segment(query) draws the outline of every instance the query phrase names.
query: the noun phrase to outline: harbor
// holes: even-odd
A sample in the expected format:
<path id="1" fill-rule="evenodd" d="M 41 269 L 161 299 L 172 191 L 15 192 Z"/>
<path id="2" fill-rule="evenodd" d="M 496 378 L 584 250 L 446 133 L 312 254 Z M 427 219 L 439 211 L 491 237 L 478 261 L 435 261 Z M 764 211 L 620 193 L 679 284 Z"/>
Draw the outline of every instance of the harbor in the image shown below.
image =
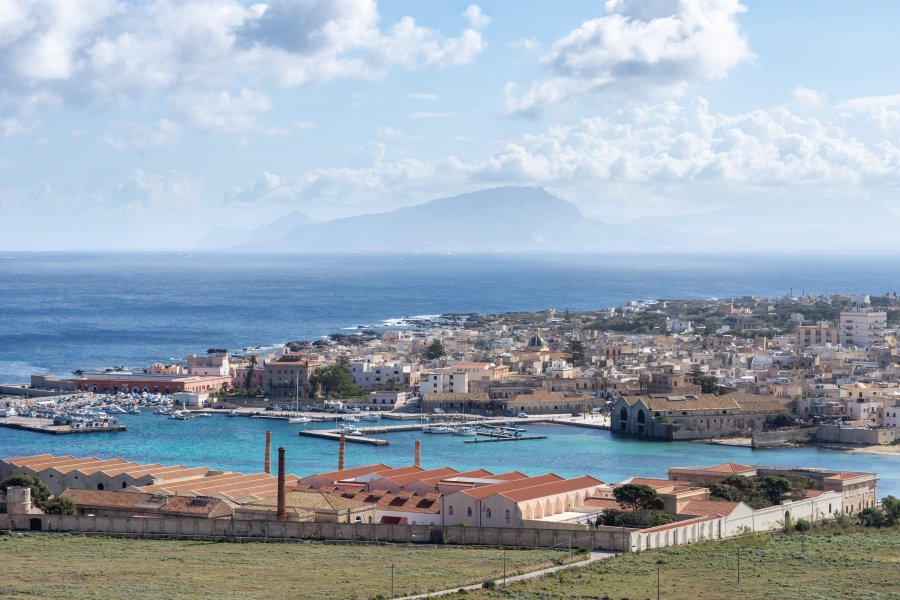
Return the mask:
<path id="1" fill-rule="evenodd" d="M 123 432 L 127 430 L 126 426 L 122 425 L 116 420 L 107 419 L 95 421 L 76 421 L 66 424 L 55 425 L 53 419 L 34 418 L 28 417 L 11 416 L 11 417 L 0 418 L 0 426 L 15 429 L 47 434 L 60 435 L 95 433 L 108 433 Z"/>

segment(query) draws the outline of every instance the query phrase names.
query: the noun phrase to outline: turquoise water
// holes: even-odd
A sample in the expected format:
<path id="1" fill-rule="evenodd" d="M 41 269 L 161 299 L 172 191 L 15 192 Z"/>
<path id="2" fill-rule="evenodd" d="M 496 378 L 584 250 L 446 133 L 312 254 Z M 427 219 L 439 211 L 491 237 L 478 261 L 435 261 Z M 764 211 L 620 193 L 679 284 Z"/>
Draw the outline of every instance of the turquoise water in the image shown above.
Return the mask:
<path id="1" fill-rule="evenodd" d="M 421 439 L 423 467 L 451 466 L 458 469 L 484 468 L 497 473 L 516 469 L 531 475 L 551 471 L 563 476 L 589 474 L 611 483 L 632 476 L 665 477 L 668 466 L 711 465 L 725 462 L 874 471 L 880 473 L 879 494 L 900 496 L 900 455 L 873 455 L 804 448 L 758 450 L 693 443 L 644 442 L 615 437 L 606 431 L 558 425 L 529 425 L 528 434 L 547 435 L 546 440 L 475 444 L 464 444 L 465 437 L 404 432 L 377 435 L 391 441 L 386 448 L 347 443 L 346 462 L 348 467 L 381 462 L 395 467 L 412 464 L 414 439 Z M 143 463 L 198 465 L 249 472 L 262 471 L 265 430 L 273 431 L 273 448 L 285 446 L 288 472 L 302 475 L 336 469 L 338 443 L 299 436 L 301 428 L 334 428 L 334 424 L 290 424 L 282 420 L 216 417 L 181 421 L 146 415 L 123 415 L 121 421 L 130 429 L 123 433 L 56 436 L 0 428 L 0 456 L 9 457 L 41 453 L 72 454 L 77 456 L 120 457 Z"/>

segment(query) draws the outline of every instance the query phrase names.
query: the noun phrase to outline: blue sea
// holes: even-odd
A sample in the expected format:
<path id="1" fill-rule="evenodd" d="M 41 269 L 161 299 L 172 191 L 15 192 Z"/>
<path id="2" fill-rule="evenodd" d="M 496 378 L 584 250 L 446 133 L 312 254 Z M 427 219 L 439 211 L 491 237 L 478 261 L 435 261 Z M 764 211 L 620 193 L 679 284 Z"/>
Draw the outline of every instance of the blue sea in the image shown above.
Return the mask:
<path id="1" fill-rule="evenodd" d="M 801 294 L 894 292 L 900 285 L 900 262 L 891 256 L 751 256 L 423 255 L 309 255 L 8 253 L 0 256 L 0 382 L 25 382 L 32 373 L 67 375 L 72 371 L 119 366 L 140 367 L 216 347 L 235 350 L 355 330 L 359 326 L 382 326 L 397 318 L 453 312 L 492 313 L 519 310 L 593 310 L 635 300 Z M 482 467 L 498 471 L 516 468 L 529 473 L 555 471 L 562 475 L 590 473 L 610 482 L 632 475 L 664 476 L 667 466 L 732 462 L 876 470 L 881 474 L 880 493 L 900 495 L 900 457 L 801 449 L 759 451 L 691 443 L 659 444 L 617 439 L 606 432 L 542 425 L 532 432 L 550 435 L 549 440 L 493 444 L 465 444 L 455 436 L 424 436 L 425 466 Z M 249 471 L 260 470 L 263 430 L 272 428 L 276 444 L 287 447 L 290 470 L 301 475 L 336 467 L 336 446 L 331 442 L 298 437 L 299 426 L 255 420 L 222 418 L 173 421 L 146 416 L 124 416 L 129 432 L 57 437 L 0 428 L 0 457 L 44 452 L 123 457 L 138 461 L 212 466 Z M 415 433 L 395 433 L 389 447 L 350 446 L 347 464 L 383 463 L 409 464 Z"/>
<path id="2" fill-rule="evenodd" d="M 884 293 L 900 288 L 900 263 L 894 256 L 758 256 L 420 255 L 311 255 L 10 253 L 0 255 L 0 383 L 25 382 L 32 373 L 67 375 L 75 369 L 89 370 L 114 366 L 140 367 L 216 347 L 238 350 L 250 345 L 267 345 L 349 331 L 358 325 L 377 326 L 399 317 L 456 312 L 488 313 L 546 308 L 588 310 L 620 305 L 629 300 L 782 295 L 861 292 Z"/>

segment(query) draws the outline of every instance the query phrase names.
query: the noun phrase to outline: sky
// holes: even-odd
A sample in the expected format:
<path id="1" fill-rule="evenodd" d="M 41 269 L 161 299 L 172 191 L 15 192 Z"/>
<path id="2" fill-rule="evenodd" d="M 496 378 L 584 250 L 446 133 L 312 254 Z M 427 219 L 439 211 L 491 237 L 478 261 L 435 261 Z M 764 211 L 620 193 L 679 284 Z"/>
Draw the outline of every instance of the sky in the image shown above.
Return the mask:
<path id="1" fill-rule="evenodd" d="M 387 210 L 502 184 L 539 186 L 577 205 L 586 216 L 608 222 L 792 202 L 844 208 L 878 206 L 900 214 L 900 73 L 895 63 L 900 51 L 900 3 L 889 1 L 794 0 L 790 2 L 737 0 L 479 1 L 272 0 L 267 3 L 213 0 L 0 0 L 0 250 L 192 248 L 213 227 L 255 228 L 296 210 L 320 220 Z"/>

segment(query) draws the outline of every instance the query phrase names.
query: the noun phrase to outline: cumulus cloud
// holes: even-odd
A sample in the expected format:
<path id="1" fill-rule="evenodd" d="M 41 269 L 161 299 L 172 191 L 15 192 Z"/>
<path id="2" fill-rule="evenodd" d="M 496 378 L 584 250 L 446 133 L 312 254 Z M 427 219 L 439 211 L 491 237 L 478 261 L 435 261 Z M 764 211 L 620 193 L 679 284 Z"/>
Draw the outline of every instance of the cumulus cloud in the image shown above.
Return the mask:
<path id="1" fill-rule="evenodd" d="M 855 110 L 873 110 L 896 107 L 900 106 L 900 93 L 893 95 L 888 95 L 863 97 L 847 100 L 838 104 L 839 108 Z"/>
<path id="2" fill-rule="evenodd" d="M 113 131 L 102 136 L 99 140 L 117 151 L 122 151 L 132 148 L 143 150 L 168 146 L 175 143 L 180 139 L 182 130 L 178 123 L 164 118 L 149 126 L 136 122 L 130 122 L 113 126 Z"/>
<path id="3" fill-rule="evenodd" d="M 817 107 L 822 106 L 825 102 L 825 97 L 822 93 L 812 89 L 801 86 L 797 86 L 792 92 L 792 100 L 797 104 L 801 106 L 812 107 Z"/>
<path id="4" fill-rule="evenodd" d="M 471 27 L 478 30 L 485 28 L 490 22 L 490 17 L 484 15 L 480 7 L 474 4 L 468 6 L 466 10 L 463 12 L 463 16 L 467 19 Z"/>
<path id="5" fill-rule="evenodd" d="M 506 112 L 513 115 L 536 115 L 550 107 L 577 98 L 597 99 L 654 98 L 684 95 L 695 82 L 724 78 L 733 67 L 754 57 L 736 19 L 745 9 L 738 0 L 608 0 L 605 5 L 605 16 L 586 21 L 553 44 L 551 49 L 541 60 L 548 74 L 546 78 L 524 87 L 509 81 L 504 88 Z"/>
<path id="6" fill-rule="evenodd" d="M 267 83 L 293 86 L 342 78 L 377 79 L 393 68 L 445 67 L 470 63 L 486 46 L 477 28 L 467 27 L 455 37 L 417 24 L 410 16 L 381 26 L 375 0 L 277 0 L 250 6 L 237 0 L 150 0 L 138 3 L 122 0 L 36 0 L 30 3 L 0 2 L 0 114 L 20 113 L 30 107 L 64 103 L 106 106 L 159 94 L 196 125 L 222 131 L 236 131 L 267 109 L 267 100 L 254 90 Z M 191 105 L 191 97 L 212 102 L 217 110 L 206 113 Z M 479 15 L 480 11 L 466 11 L 470 22 Z"/>
<path id="7" fill-rule="evenodd" d="M 867 190 L 895 190 L 900 184 L 900 111 L 840 112 L 825 121 L 781 108 L 737 114 L 714 113 L 705 99 L 697 98 L 688 103 L 668 102 L 622 109 L 607 117 L 588 118 L 570 126 L 555 126 L 506 144 L 488 156 L 464 162 L 450 155 L 444 159 L 385 161 L 382 156 L 369 164 L 311 171 L 302 175 L 278 177 L 277 194 L 256 184 L 233 192 L 245 202 L 283 200 L 300 203 L 333 202 L 356 204 L 417 201 L 488 185 L 529 184 L 572 190 L 573 198 L 591 199 L 601 187 L 607 191 L 623 185 L 629 189 L 627 203 L 659 202 L 660 190 L 675 185 L 718 198 L 735 190 L 791 190 L 806 194 L 846 186 Z"/>

